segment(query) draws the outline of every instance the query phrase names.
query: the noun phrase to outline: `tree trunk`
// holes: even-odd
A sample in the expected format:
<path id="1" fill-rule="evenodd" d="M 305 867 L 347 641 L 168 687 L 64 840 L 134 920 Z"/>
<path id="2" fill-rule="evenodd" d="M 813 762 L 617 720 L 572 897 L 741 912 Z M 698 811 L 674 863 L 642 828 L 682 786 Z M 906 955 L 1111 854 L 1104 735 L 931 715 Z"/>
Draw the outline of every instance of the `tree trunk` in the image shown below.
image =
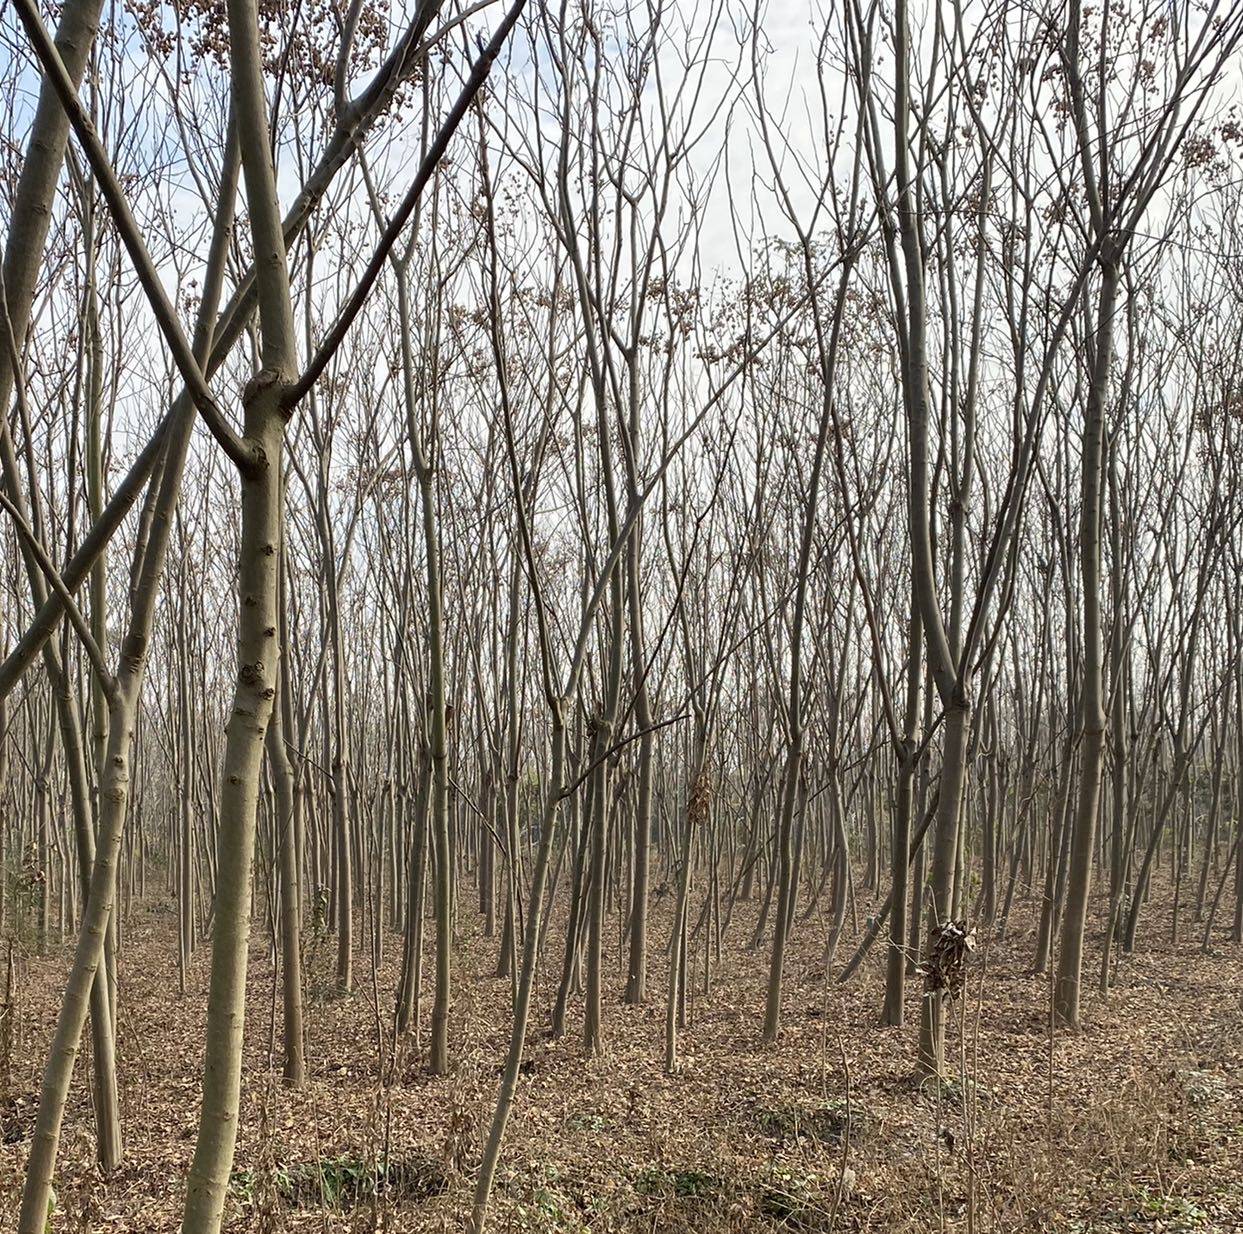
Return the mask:
<path id="1" fill-rule="evenodd" d="M 1093 375 L 1087 401 L 1082 450 L 1080 542 L 1084 632 L 1083 681 L 1080 726 L 1079 791 L 1075 815 L 1063 925 L 1054 996 L 1055 1020 L 1069 1027 L 1078 1026 L 1083 942 L 1089 900 L 1103 761 L 1106 722 L 1103 679 L 1104 659 L 1100 609 L 1101 565 L 1102 482 L 1104 461 L 1104 417 L 1113 352 L 1113 329 L 1120 275 L 1117 260 L 1105 261 L 1098 309 Z"/>

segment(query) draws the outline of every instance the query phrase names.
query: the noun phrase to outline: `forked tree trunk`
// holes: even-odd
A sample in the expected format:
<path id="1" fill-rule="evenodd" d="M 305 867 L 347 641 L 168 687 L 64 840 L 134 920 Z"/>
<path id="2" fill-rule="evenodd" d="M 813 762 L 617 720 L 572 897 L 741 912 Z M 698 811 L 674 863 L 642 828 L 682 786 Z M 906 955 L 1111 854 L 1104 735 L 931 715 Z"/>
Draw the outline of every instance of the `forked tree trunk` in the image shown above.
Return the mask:
<path id="1" fill-rule="evenodd" d="M 279 652 L 279 583 L 283 522 L 283 445 L 286 397 L 295 378 L 296 342 L 285 250 L 267 122 L 256 0 L 228 0 L 228 16 L 232 89 L 257 273 L 263 368 L 248 384 L 243 398 L 245 439 L 257 458 L 240 470 L 241 520 L 239 551 L 237 671 L 222 768 L 215 905 L 202 1100 L 194 1158 L 189 1172 L 183 1227 L 184 1234 L 219 1234 L 238 1128 L 255 829 L 265 740 L 276 691 Z"/>
<path id="2" fill-rule="evenodd" d="M 25 338 L 57 186 L 67 149 L 70 121 L 50 81 L 45 78 L 40 87 L 39 99 L 19 180 L 12 200 L 3 269 L 4 344 L 0 346 L 0 406 L 7 417 L 17 377 L 11 347 L 21 348 Z M 97 1129 L 97 1157 L 106 1170 L 116 1166 L 121 1156 L 120 1122 L 117 1104 L 112 1012 L 104 977 L 97 993 L 92 995 L 92 1045 L 96 1082 L 93 1094 Z M 90 831 L 90 808 L 81 761 L 81 720 L 75 700 L 69 713 L 69 686 L 55 648 L 47 644 L 43 653 L 58 701 L 62 738 L 71 738 L 78 747 L 78 756 L 66 745 L 73 794 L 83 897 L 85 902 L 94 844 Z M 99 22 L 102 0 L 68 0 L 61 9 L 55 44 L 74 87 L 80 85 Z M 96 593 L 92 598 L 92 621 L 102 614 Z M 96 726 L 103 722 L 101 709 L 96 711 Z M 35 593 L 36 609 L 42 606 L 39 593 Z M 99 476 L 91 466 L 92 485 Z M 40 591 L 43 579 L 35 572 Z M 79 768 L 83 779 L 75 780 Z"/>

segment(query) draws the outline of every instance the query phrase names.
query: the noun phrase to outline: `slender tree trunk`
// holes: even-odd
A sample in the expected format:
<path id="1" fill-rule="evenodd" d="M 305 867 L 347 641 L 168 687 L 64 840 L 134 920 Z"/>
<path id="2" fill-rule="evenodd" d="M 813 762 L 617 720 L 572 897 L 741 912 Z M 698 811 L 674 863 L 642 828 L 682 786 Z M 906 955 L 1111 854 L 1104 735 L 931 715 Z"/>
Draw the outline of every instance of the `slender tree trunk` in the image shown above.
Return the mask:
<path id="1" fill-rule="evenodd" d="M 1127 842 L 1128 784 L 1131 774 L 1127 733 L 1128 696 L 1123 618 L 1126 593 L 1125 566 L 1122 559 L 1121 520 L 1117 480 L 1116 444 L 1110 444 L 1106 464 L 1110 499 L 1111 577 L 1113 632 L 1110 653 L 1112 693 L 1110 712 L 1110 727 L 1112 750 L 1112 820 L 1110 848 L 1110 895 L 1102 949 L 1099 989 L 1103 995 L 1109 990 L 1111 959 L 1119 921 L 1129 856 Z"/>
<path id="2" fill-rule="evenodd" d="M 944 739 L 935 842 L 930 877 L 931 902 L 929 906 L 927 947 L 931 945 L 933 930 L 950 919 L 957 848 L 960 809 L 966 776 L 967 753 L 971 724 L 970 704 L 960 697 L 949 710 L 944 721 Z M 946 1013 L 944 993 L 928 990 L 921 1002 L 921 1020 L 916 1074 L 925 1077 L 940 1077 L 944 1074 Z"/>
<path id="3" fill-rule="evenodd" d="M 301 1087 L 305 1081 L 303 1030 L 301 943 L 301 904 L 296 790 L 293 772 L 285 746 L 285 716 L 290 713 L 285 696 L 290 687 L 288 669 L 278 678 L 278 694 L 266 736 L 276 807 L 274 831 L 278 852 L 283 1013 L 283 1076 L 291 1087 Z M 286 630 L 282 605 L 280 630 Z"/>
<path id="4" fill-rule="evenodd" d="M 782 786 L 782 804 L 777 841 L 778 848 L 777 901 L 763 1031 L 763 1041 L 770 1044 L 776 1041 L 780 1025 L 781 995 L 785 948 L 795 895 L 793 837 L 795 809 L 802 763 L 802 733 L 801 724 L 792 734 Z"/>
<path id="5" fill-rule="evenodd" d="M 404 1033 L 413 1026 L 417 1034 L 420 1024 L 424 903 L 428 839 L 428 806 L 431 778 L 429 761 L 424 753 L 419 759 L 417 766 L 417 785 L 411 824 L 413 839 L 408 862 L 403 958 L 397 1003 L 397 1030 Z"/>
<path id="6" fill-rule="evenodd" d="M 1088 396 L 1082 446 L 1080 541 L 1084 634 L 1083 679 L 1080 725 L 1079 789 L 1069 865 L 1067 893 L 1054 996 L 1054 1016 L 1061 1024 L 1076 1027 L 1079 1022 L 1080 985 L 1084 934 L 1089 900 L 1105 742 L 1104 659 L 1100 608 L 1102 492 L 1104 457 L 1104 417 L 1113 352 L 1113 329 L 1120 275 L 1116 260 L 1104 262 L 1095 341 L 1094 370 Z"/>
<path id="7" fill-rule="evenodd" d="M 891 846 L 890 936 L 887 955 L 885 997 L 881 1021 L 886 1026 L 903 1026 L 904 1010 L 909 893 L 910 836 L 917 765 L 915 742 L 919 717 L 920 683 L 923 675 L 922 660 L 922 627 L 916 598 L 912 594 L 912 609 L 909 626 L 905 728 L 902 745 L 898 750 Z M 913 911 L 919 912 L 918 897 Z"/>
<path id="8" fill-rule="evenodd" d="M 591 807 L 589 813 L 589 854 L 587 898 L 587 946 L 584 1048 L 588 1057 L 599 1054 L 603 1048 L 602 990 L 604 904 L 608 832 L 608 785 L 606 760 L 603 756 L 611 730 L 606 721 L 599 720 L 594 724 L 589 759 L 597 764 L 591 776 Z"/>
<path id="9" fill-rule="evenodd" d="M 483 1234 L 490 1197 L 505 1131 L 512 1108 L 520 1074 L 539 950 L 544 896 L 556 822 L 564 781 L 565 729 L 559 703 L 553 710 L 551 770 L 542 812 L 540 841 L 536 856 L 528 902 L 519 983 L 509 1044 L 496 1106 L 476 1178 L 471 1217 L 472 1234 Z"/>
<path id="10" fill-rule="evenodd" d="M 450 844 L 448 789 L 447 708 L 444 671 L 443 624 L 439 556 L 430 469 L 421 472 L 421 494 L 427 567 L 430 696 L 429 725 L 431 768 L 431 826 L 435 855 L 436 977 L 431 1026 L 429 1068 L 433 1075 L 445 1075 L 449 1069 L 449 1025 L 452 991 L 452 914 L 453 868 Z"/>
<path id="11" fill-rule="evenodd" d="M 284 420 L 279 401 L 285 383 L 278 381 L 259 389 L 246 406 L 246 437 L 261 447 L 267 462 L 256 474 L 242 476 L 237 678 L 223 761 L 217 869 L 202 1103 L 196 1148 L 189 1175 L 183 1229 L 186 1234 L 217 1234 L 220 1228 L 238 1128 L 255 826 L 265 738 L 272 715 L 279 651 L 278 570 L 281 529 L 281 460 Z M 232 0 L 231 11 L 246 0 Z"/>

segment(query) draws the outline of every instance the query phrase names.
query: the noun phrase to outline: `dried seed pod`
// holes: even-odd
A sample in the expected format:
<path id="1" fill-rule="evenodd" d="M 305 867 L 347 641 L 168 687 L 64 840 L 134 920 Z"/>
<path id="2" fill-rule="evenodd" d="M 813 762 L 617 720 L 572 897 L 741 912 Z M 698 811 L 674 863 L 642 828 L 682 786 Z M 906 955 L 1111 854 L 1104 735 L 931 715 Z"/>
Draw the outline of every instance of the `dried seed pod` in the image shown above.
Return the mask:
<path id="1" fill-rule="evenodd" d="M 929 992 L 944 992 L 953 999 L 963 992 L 970 957 L 975 948 L 975 936 L 964 921 L 949 920 L 934 926 L 931 935 L 928 956 L 920 970 L 926 978 L 926 987 Z"/>

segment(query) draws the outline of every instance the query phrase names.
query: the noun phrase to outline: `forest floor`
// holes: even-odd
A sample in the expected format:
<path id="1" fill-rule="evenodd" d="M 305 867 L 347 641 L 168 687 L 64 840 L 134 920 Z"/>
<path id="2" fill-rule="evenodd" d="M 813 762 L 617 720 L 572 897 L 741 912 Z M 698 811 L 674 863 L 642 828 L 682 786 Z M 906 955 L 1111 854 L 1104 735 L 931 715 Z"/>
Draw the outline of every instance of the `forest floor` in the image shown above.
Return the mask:
<path id="1" fill-rule="evenodd" d="M 1197 926 L 1170 942 L 1168 906 L 1153 899 L 1136 955 L 1124 958 L 1107 1002 L 1095 991 L 1100 939 L 1093 937 L 1082 1031 L 1049 1035 L 1047 978 L 1030 973 L 1034 928 L 1023 905 L 1007 939 L 981 945 L 952 1020 L 955 1081 L 938 1094 L 911 1083 L 920 994 L 912 981 L 906 1029 L 878 1028 L 883 956 L 879 945 L 849 985 L 825 984 L 823 920 L 801 922 L 787 964 L 782 1038 L 775 1049 L 759 1044 L 768 953 L 745 950 L 756 908 L 741 904 L 705 996 L 701 955 L 677 1077 L 662 1074 L 668 901 L 656 905 L 648 1006 L 622 1006 L 620 976 L 611 982 L 605 1055 L 586 1062 L 580 1045 L 581 1001 L 575 1000 L 564 1041 L 533 1030 L 494 1194 L 494 1231 L 1067 1231 L 1243 1231 L 1243 949 L 1221 941 L 1201 955 Z M 461 1231 L 508 1036 L 510 981 L 494 977 L 497 940 L 483 938 L 471 913 L 457 962 L 452 1075 L 432 1080 L 409 1044 L 387 1057 L 399 945 L 389 938 L 376 977 L 364 943 L 354 995 L 329 995 L 333 939 L 308 941 L 308 1086 L 296 1093 L 282 1086 L 270 1062 L 280 1026 L 268 947 L 258 923 L 251 963 L 242 1123 L 226 1228 L 236 1231 Z M 209 949 L 197 952 L 185 996 L 177 993 L 175 913 L 168 903 L 135 908 L 122 956 L 118 1043 L 127 1156 L 107 1180 L 93 1168 L 89 1094 L 79 1065 L 61 1144 L 53 1231 L 176 1231 L 196 1127 Z M 7 1059 L 0 1059 L 0 1224 L 12 1229 L 42 1067 L 68 962 L 68 951 L 24 961 Z M 554 930 L 536 1006 L 535 1024 L 546 1023 L 560 947 Z"/>

